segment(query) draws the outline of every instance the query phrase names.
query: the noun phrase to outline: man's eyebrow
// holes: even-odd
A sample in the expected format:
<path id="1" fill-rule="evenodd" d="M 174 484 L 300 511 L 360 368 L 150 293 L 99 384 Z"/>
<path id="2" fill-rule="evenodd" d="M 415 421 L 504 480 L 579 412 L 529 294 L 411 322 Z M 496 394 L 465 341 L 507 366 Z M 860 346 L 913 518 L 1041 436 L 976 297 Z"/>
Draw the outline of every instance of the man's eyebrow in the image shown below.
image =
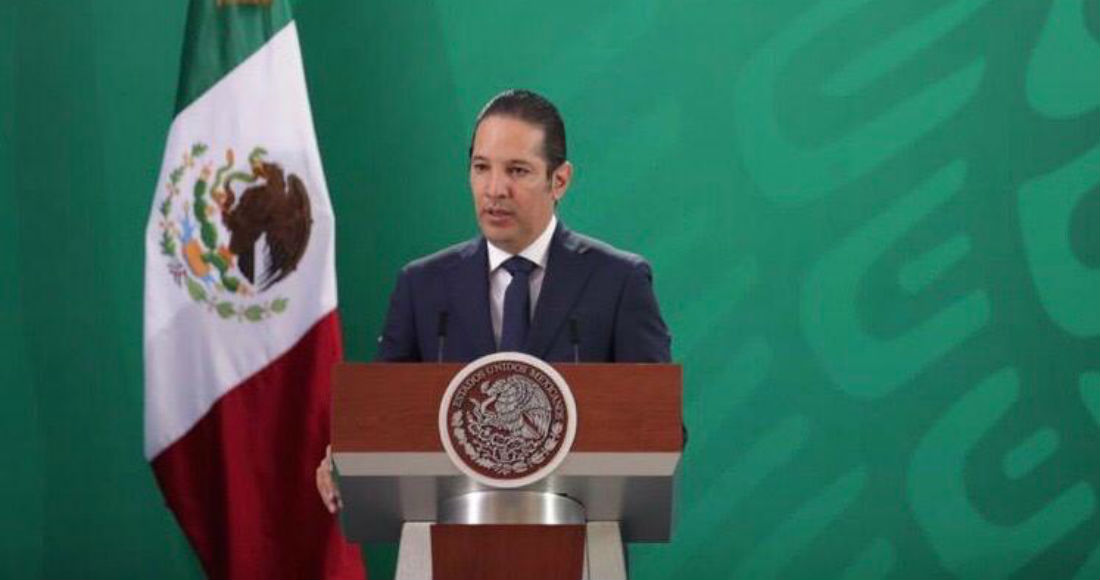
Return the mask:
<path id="1" fill-rule="evenodd" d="M 503 161 L 504 164 L 509 165 L 521 165 L 531 167 L 535 165 L 531 160 L 523 158 L 511 158 Z M 487 162 L 491 161 L 489 158 L 483 155 L 475 154 L 470 158 L 471 162 L 477 161 L 480 162 Z"/>

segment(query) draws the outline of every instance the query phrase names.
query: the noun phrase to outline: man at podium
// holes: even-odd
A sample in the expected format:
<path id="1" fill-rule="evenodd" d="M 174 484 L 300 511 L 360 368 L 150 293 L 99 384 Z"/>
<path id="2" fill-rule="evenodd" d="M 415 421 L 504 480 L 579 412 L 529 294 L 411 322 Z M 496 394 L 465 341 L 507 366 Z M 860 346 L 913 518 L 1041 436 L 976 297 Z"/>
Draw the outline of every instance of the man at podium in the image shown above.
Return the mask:
<path id="1" fill-rule="evenodd" d="M 407 264 L 400 272 L 379 341 L 377 360 L 392 362 L 466 362 L 497 351 L 519 351 L 553 362 L 669 362 L 671 339 L 653 291 L 650 266 L 643 258 L 567 229 L 556 217 L 556 208 L 570 186 L 574 166 L 567 160 L 564 123 L 556 107 L 542 96 L 527 90 L 508 90 L 490 99 L 477 117 L 469 151 L 469 183 L 481 235 Z M 339 499 L 330 477 L 331 462 L 326 458 L 317 472 L 318 488 L 330 511 L 338 509 Z"/>
<path id="2" fill-rule="evenodd" d="M 510 90 L 493 97 L 477 117 L 469 155 L 469 178 L 476 218 L 482 235 L 408 264 L 400 273 L 380 340 L 378 359 L 388 361 L 469 361 L 498 350 L 522 351 L 549 361 L 616 362 L 667 362 L 670 357 L 670 338 L 653 293 L 650 268 L 644 259 L 567 229 L 554 213 L 570 184 L 574 166 L 567 160 L 564 124 L 554 104 L 530 91 Z M 514 321 L 509 318 L 510 306 L 518 313 Z"/>

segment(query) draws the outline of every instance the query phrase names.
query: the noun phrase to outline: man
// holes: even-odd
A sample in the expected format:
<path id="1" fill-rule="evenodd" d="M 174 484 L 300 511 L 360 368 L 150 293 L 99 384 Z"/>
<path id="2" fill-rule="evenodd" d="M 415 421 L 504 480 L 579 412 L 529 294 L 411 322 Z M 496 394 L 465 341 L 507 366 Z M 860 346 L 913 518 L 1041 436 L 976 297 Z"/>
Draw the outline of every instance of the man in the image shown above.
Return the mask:
<path id="1" fill-rule="evenodd" d="M 477 116 L 470 148 L 469 181 L 481 236 L 410 263 L 400 273 L 380 340 L 378 359 L 385 361 L 469 361 L 500 350 L 522 351 L 551 362 L 669 362 L 670 338 L 652 289 L 650 266 L 643 259 L 569 230 L 556 219 L 555 208 L 570 186 L 573 168 L 567 159 L 564 124 L 555 106 L 537 93 L 512 89 L 494 97 Z M 317 471 L 318 488 L 330 512 L 339 508 L 339 499 L 330 477 L 331 462 L 327 456 Z"/>

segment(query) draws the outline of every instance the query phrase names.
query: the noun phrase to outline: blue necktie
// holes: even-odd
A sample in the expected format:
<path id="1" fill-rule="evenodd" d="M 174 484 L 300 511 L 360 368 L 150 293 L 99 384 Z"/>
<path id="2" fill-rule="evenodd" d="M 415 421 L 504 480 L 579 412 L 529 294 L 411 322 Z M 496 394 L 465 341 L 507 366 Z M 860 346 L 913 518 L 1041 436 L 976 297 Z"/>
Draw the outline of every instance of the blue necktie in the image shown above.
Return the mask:
<path id="1" fill-rule="evenodd" d="M 501 265 L 511 274 L 512 279 L 505 293 L 502 328 L 499 351 L 521 351 L 526 340 L 529 324 L 530 300 L 529 287 L 529 277 L 536 264 L 520 256 L 514 256 L 506 261 Z"/>

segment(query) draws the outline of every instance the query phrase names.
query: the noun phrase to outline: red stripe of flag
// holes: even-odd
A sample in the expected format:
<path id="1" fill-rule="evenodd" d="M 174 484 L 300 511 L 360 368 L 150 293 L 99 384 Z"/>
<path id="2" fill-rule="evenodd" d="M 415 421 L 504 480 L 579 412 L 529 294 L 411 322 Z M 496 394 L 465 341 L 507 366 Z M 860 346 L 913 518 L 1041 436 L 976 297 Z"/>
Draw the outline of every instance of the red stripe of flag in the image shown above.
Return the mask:
<path id="1" fill-rule="evenodd" d="M 343 539 L 336 518 L 327 512 L 315 490 L 314 471 L 323 456 L 329 436 L 330 374 L 332 365 L 343 357 L 338 314 L 333 311 L 316 323 L 290 350 L 225 394 L 185 436 L 171 445 L 151 462 L 168 504 L 196 550 L 208 578 L 328 578 L 353 579 L 366 578 L 359 548 Z"/>

